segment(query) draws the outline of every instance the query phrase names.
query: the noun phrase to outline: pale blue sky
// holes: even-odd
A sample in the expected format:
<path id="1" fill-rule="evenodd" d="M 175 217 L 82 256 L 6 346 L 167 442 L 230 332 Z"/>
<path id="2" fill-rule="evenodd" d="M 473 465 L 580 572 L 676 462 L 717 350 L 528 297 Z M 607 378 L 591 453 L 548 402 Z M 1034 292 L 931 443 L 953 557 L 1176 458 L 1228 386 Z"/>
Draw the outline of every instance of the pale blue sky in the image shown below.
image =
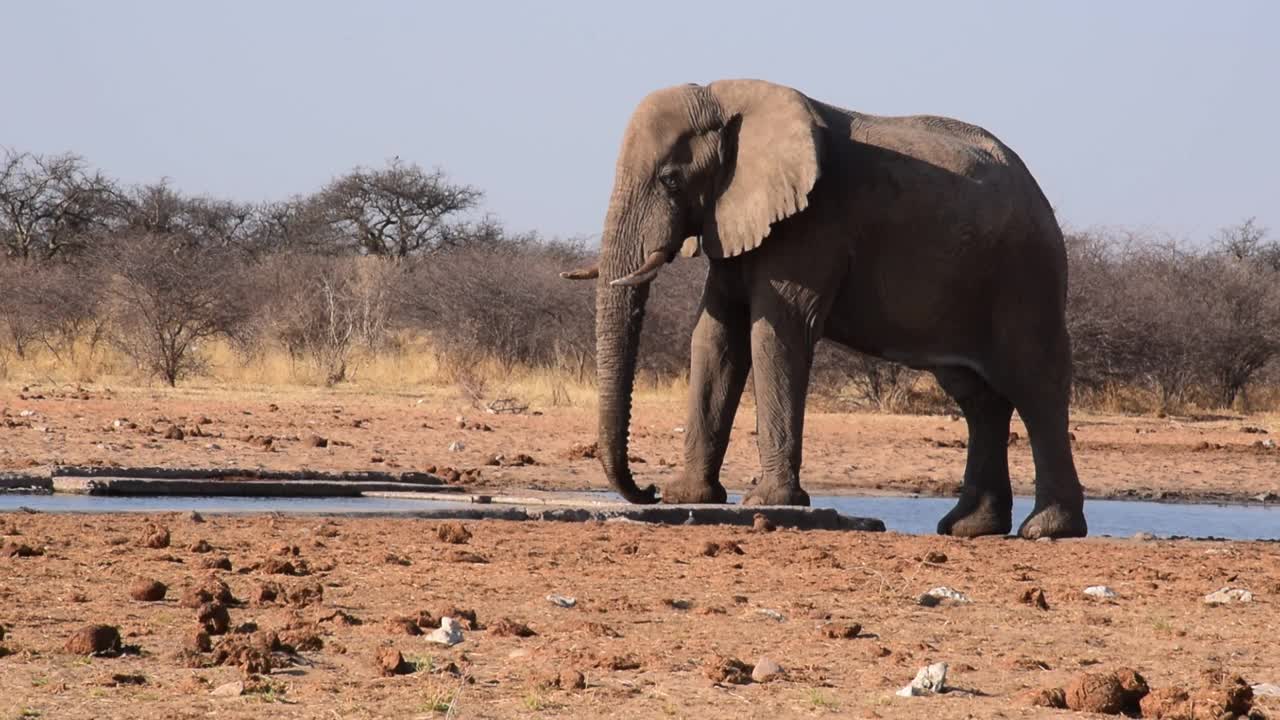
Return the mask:
<path id="1" fill-rule="evenodd" d="M 487 209 L 516 229 L 563 235 L 599 233 L 621 131 L 637 100 L 660 86 L 730 77 L 757 77 L 792 85 L 823 101 L 879 114 L 940 113 L 980 124 L 997 134 L 1024 158 L 1067 224 L 1144 227 L 1195 240 L 1253 214 L 1280 234 L 1280 2 L 936 2 L 669 1 L 425 2 L 234 1 L 74 2 L 0 0 L 0 146 L 45 153 L 75 151 L 122 181 L 141 182 L 168 176 L 183 190 L 251 201 L 310 191 L 356 164 L 377 165 L 395 154 L 485 189 Z"/>

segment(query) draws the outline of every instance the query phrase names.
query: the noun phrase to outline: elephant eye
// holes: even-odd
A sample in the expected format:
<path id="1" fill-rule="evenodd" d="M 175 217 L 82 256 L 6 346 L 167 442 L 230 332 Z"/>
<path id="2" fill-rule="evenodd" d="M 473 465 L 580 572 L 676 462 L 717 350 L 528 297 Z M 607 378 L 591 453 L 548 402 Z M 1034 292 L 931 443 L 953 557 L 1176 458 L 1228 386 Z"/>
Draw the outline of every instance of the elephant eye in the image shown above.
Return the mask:
<path id="1" fill-rule="evenodd" d="M 659 175 L 659 180 L 668 191 L 674 192 L 679 189 L 679 177 L 673 172 L 665 172 Z"/>

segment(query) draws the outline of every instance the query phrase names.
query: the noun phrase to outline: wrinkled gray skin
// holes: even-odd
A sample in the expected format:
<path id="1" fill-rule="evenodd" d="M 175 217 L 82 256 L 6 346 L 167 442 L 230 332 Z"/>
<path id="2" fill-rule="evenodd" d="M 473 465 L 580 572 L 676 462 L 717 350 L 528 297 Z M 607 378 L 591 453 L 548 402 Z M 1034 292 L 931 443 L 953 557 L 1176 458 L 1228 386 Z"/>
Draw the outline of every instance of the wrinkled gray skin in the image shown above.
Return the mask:
<path id="1" fill-rule="evenodd" d="M 806 392 L 816 341 L 825 338 L 862 352 L 930 370 L 964 411 L 970 437 L 963 489 L 958 505 L 937 525 L 940 533 L 964 536 L 1008 533 L 1012 526 L 1007 439 L 1012 410 L 1017 409 L 1030 434 L 1036 473 L 1036 504 L 1019 531 L 1025 538 L 1083 536 L 1087 531 L 1068 431 L 1070 352 L 1064 317 L 1067 271 L 1062 235 L 1048 201 L 1017 155 L 985 130 L 954 120 L 933 116 L 881 117 L 852 112 L 812 100 L 792 89 L 751 79 L 661 89 L 641 101 L 624 133 L 598 264 L 565 277 L 596 278 L 600 451 L 611 486 L 632 503 L 656 502 L 656 490 L 636 487 L 626 460 L 633 380 L 649 281 L 694 238 L 710 263 L 693 338 L 684 474 L 662 491 L 667 502 L 725 502 L 719 475 L 735 413 L 748 376 L 754 380 L 762 476 L 743 503 L 806 505 L 809 499 L 799 482 Z"/>

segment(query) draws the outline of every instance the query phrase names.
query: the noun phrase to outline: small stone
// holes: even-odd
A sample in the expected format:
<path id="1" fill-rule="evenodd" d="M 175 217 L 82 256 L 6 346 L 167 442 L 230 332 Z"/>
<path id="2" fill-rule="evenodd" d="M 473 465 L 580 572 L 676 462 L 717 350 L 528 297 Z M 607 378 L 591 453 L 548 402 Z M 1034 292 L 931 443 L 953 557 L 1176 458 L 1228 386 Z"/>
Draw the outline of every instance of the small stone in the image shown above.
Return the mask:
<path id="1" fill-rule="evenodd" d="M 940 586 L 932 589 L 921 595 L 917 600 L 918 604 L 927 607 L 934 607 L 948 601 L 953 603 L 960 604 L 970 603 L 971 601 L 967 595 L 946 586 Z"/>
<path id="2" fill-rule="evenodd" d="M 765 683 L 778 678 L 782 676 L 784 672 L 783 668 L 775 661 L 766 656 L 762 656 L 756 664 L 751 673 L 751 678 L 754 682 L 761 683 Z"/>
<path id="3" fill-rule="evenodd" d="M 1084 589 L 1083 593 L 1088 596 L 1098 599 L 1114 599 L 1118 598 L 1118 594 L 1113 589 L 1108 586 L 1102 585 L 1091 586 Z"/>
<path id="4" fill-rule="evenodd" d="M 114 626 L 104 625 L 88 625 L 78 630 L 69 637 L 64 646 L 66 652 L 78 655 L 115 655 L 120 653 L 122 649 L 121 638 L 118 628 Z"/>
<path id="5" fill-rule="evenodd" d="M 290 575 L 298 575 L 300 574 L 294 564 L 286 560 L 282 560 L 278 558 L 273 557 L 267 559 L 260 564 L 257 569 L 262 572 L 267 574 Z"/>
<path id="6" fill-rule="evenodd" d="M 522 638 L 535 636 L 536 632 L 531 629 L 527 624 L 512 620 L 508 618 L 503 618 L 488 626 L 489 633 L 493 636 L 498 637 L 518 637 Z"/>
<path id="7" fill-rule="evenodd" d="M 752 668 L 740 660 L 730 657 L 719 657 L 707 666 L 706 674 L 713 682 L 744 685 L 751 681 Z"/>
<path id="8" fill-rule="evenodd" d="M 948 667 L 947 663 L 941 662 L 921 668 L 910 684 L 897 691 L 896 695 L 904 697 L 922 696 L 945 692 L 946 688 L 945 683 Z"/>
<path id="9" fill-rule="evenodd" d="M 199 554 L 211 552 L 213 549 L 211 545 L 204 539 L 200 539 L 189 547 L 190 552 Z"/>
<path id="10" fill-rule="evenodd" d="M 546 599 L 553 604 L 562 608 L 573 608 L 576 604 L 576 598 L 553 594 L 546 596 Z"/>
<path id="11" fill-rule="evenodd" d="M 757 614 L 761 615 L 777 622 L 784 622 L 787 618 L 778 611 L 766 608 L 761 608 L 757 610 Z"/>
<path id="12" fill-rule="evenodd" d="M 158 581 L 154 580 L 139 579 L 131 585 L 129 592 L 131 598 L 137 601 L 150 602 L 162 601 L 165 597 L 167 592 L 167 586 Z"/>
<path id="13" fill-rule="evenodd" d="M 445 522 L 437 527 L 437 539 L 442 542 L 450 544 L 465 544 L 472 538 L 472 534 L 460 523 L 456 522 Z"/>
<path id="14" fill-rule="evenodd" d="M 148 524 L 143 533 L 141 540 L 141 546 L 153 549 L 161 549 L 169 547 L 170 543 L 170 533 L 166 528 L 153 524 Z"/>
<path id="15" fill-rule="evenodd" d="M 465 443 L 458 441 L 453 441 L 448 447 L 448 452 L 459 452 L 464 451 L 466 447 Z"/>
<path id="16" fill-rule="evenodd" d="M 461 643 L 464 639 L 461 625 L 458 621 L 451 617 L 442 617 L 440 623 L 440 627 L 426 635 L 426 640 L 433 643 L 444 645 L 450 647 Z"/>
<path id="17" fill-rule="evenodd" d="M 1108 714 L 1117 714 L 1124 713 L 1135 714 L 1143 697 L 1148 694 L 1149 690 L 1144 680 L 1134 671 L 1127 669 L 1121 669 L 1114 672 L 1086 673 L 1073 680 L 1065 689 L 1065 699 L 1068 708 L 1075 711 Z"/>
<path id="18" fill-rule="evenodd" d="M 947 562 L 948 556 L 941 551 L 931 550 L 924 555 L 924 561 L 931 564 L 943 564 Z"/>
<path id="19" fill-rule="evenodd" d="M 209 694 L 214 697 L 238 697 L 244 694 L 245 684 L 241 681 L 236 681 L 221 685 L 213 689 Z"/>
<path id="20" fill-rule="evenodd" d="M 768 517 L 761 513 L 755 513 L 753 517 L 753 531 L 758 532 L 772 532 L 777 529 L 774 524 Z"/>
<path id="21" fill-rule="evenodd" d="M 832 639 L 853 639 L 858 637 L 862 629 L 860 624 L 856 623 L 828 623 L 821 626 L 820 631 L 823 636 Z"/>
<path id="22" fill-rule="evenodd" d="M 580 673 L 570 667 L 566 667 L 566 669 L 560 671 L 556 679 L 556 686 L 563 691 L 579 691 L 586 688 L 586 675 Z"/>
<path id="23" fill-rule="evenodd" d="M 1150 532 L 1140 531 L 1133 535 L 1131 539 L 1136 542 L 1150 542 L 1156 540 L 1156 536 Z"/>
<path id="24" fill-rule="evenodd" d="M 196 523 L 201 523 L 205 522 L 204 518 L 199 512 L 195 511 L 191 511 L 188 517 L 191 522 Z"/>
<path id="25" fill-rule="evenodd" d="M 386 620 L 386 628 L 393 634 L 401 634 L 415 636 L 423 634 L 418 623 L 415 619 L 403 617 L 393 617 Z"/>
<path id="26" fill-rule="evenodd" d="M 1217 605 L 1243 603 L 1248 603 L 1253 601 L 1253 594 L 1247 589 L 1227 587 L 1226 586 L 1203 597 L 1203 603 L 1211 605 Z"/>
<path id="27" fill-rule="evenodd" d="M 1272 683 L 1261 683 L 1250 686 L 1254 696 L 1280 697 L 1280 685 Z"/>
<path id="28" fill-rule="evenodd" d="M 197 622 L 211 635 L 221 635 L 226 633 L 230 625 L 230 617 L 226 606 L 219 602 L 206 602 L 197 609 Z"/>
<path id="29" fill-rule="evenodd" d="M 182 428 L 176 425 L 171 425 L 166 431 L 164 435 L 165 438 L 171 440 L 183 440 L 185 437 L 185 433 Z"/>
<path id="30" fill-rule="evenodd" d="M 382 676 L 390 676 L 398 674 L 404 674 L 410 671 L 410 667 L 404 660 L 400 652 L 393 647 L 384 647 L 379 649 L 375 657 L 375 666 Z"/>
<path id="31" fill-rule="evenodd" d="M 185 607 L 192 608 L 198 608 L 203 604 L 215 601 L 223 603 L 233 603 L 234 599 L 230 590 L 226 583 L 211 575 L 198 585 L 187 589 L 181 597 L 180 604 Z"/>
<path id="32" fill-rule="evenodd" d="M 232 567 L 231 561 L 227 556 L 223 555 L 224 556 L 208 557 L 204 558 L 200 563 L 200 567 L 204 569 L 231 571 Z"/>

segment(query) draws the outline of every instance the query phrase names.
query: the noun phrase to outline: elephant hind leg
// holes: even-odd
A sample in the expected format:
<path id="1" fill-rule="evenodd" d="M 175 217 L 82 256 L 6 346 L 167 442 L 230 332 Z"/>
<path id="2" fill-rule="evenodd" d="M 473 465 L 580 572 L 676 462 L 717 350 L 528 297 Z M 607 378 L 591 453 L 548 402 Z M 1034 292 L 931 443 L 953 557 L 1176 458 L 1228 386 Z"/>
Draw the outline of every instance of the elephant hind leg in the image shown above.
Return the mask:
<path id="1" fill-rule="evenodd" d="M 1043 336 L 1042 341 L 1024 346 L 1024 354 L 1016 359 L 1018 363 L 993 376 L 998 379 L 998 386 L 1010 397 L 1028 431 L 1035 469 L 1035 506 L 1020 528 L 1019 535 L 1028 539 L 1078 537 L 1087 536 L 1087 525 L 1083 510 L 1084 496 L 1074 463 L 1069 430 L 1069 409 L 1071 376 L 1070 341 L 1063 326 Z"/>
<path id="2" fill-rule="evenodd" d="M 968 428 L 969 437 L 967 460 L 961 495 L 957 504 L 938 524 L 937 533 L 966 537 L 1008 534 L 1012 527 L 1012 494 L 1009 475 L 1007 453 L 1008 434 L 1013 405 L 973 370 L 964 367 L 948 366 L 933 369 L 941 387 L 961 406 Z"/>

